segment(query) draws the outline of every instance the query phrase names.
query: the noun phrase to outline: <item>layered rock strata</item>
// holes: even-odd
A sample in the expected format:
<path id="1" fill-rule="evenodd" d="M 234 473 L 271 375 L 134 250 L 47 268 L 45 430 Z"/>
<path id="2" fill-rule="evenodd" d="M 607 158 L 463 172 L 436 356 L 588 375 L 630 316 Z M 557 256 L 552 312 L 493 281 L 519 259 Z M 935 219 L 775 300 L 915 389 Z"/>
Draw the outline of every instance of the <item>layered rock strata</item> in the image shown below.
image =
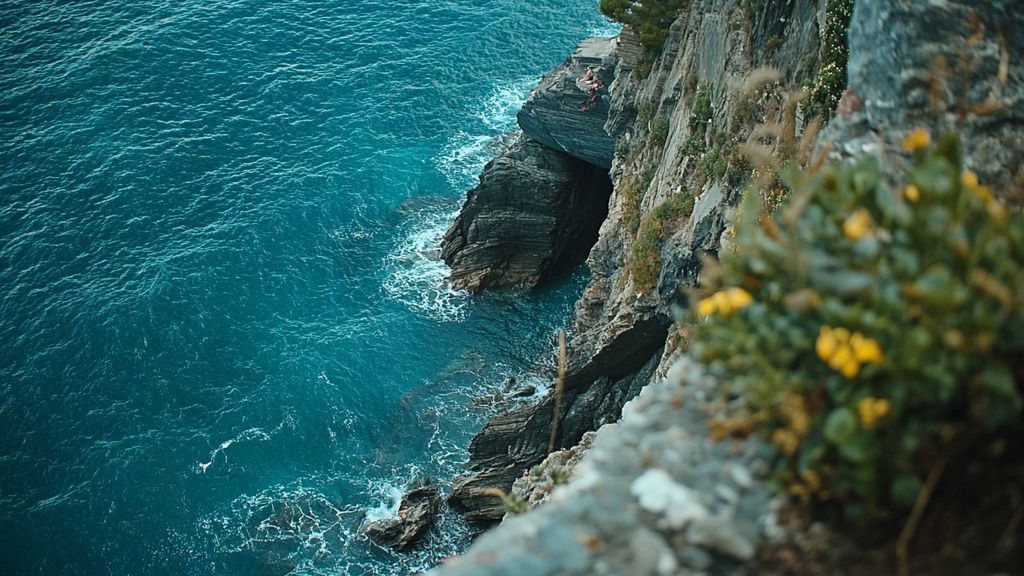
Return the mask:
<path id="1" fill-rule="evenodd" d="M 517 116 L 518 123 L 524 132 L 551 149 L 562 151 L 574 157 L 606 170 L 611 167 L 616 142 L 604 129 L 610 105 L 605 90 L 600 90 L 598 100 L 587 105 L 584 111 L 580 106 L 588 99 L 586 86 L 580 80 L 589 65 L 595 72 L 594 77 L 608 87 L 615 79 L 614 71 L 617 59 L 616 38 L 590 38 L 582 41 L 568 61 L 545 74 L 533 90 Z"/>
<path id="2" fill-rule="evenodd" d="M 451 268 L 449 280 L 455 287 L 475 291 L 518 286 L 531 287 L 582 262 L 596 239 L 598 228 L 606 216 L 611 184 L 606 175 L 613 158 L 614 141 L 603 129 L 610 108 L 606 88 L 613 81 L 616 61 L 615 38 L 591 38 L 581 43 L 571 58 L 545 75 L 517 115 L 522 132 L 510 147 L 484 168 L 478 186 L 469 192 L 460 214 L 442 241 L 442 258 Z M 584 104 L 588 99 L 588 88 L 581 80 L 588 65 L 605 86 L 599 89 L 597 102 Z"/>
<path id="3" fill-rule="evenodd" d="M 485 166 L 478 186 L 469 191 L 464 207 L 443 239 L 441 257 L 452 269 L 449 280 L 455 287 L 476 291 L 486 288 L 514 286 L 535 286 L 551 275 L 570 268 L 582 261 L 596 237 L 596 231 L 606 215 L 611 183 L 600 169 L 520 134 L 504 152 Z"/>

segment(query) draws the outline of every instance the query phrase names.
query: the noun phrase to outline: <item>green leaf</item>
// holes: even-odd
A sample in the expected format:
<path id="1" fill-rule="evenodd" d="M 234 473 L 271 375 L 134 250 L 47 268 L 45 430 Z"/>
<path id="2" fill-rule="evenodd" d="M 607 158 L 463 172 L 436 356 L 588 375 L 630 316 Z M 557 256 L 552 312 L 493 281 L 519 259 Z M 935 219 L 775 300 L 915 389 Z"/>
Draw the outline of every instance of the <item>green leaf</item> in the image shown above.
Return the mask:
<path id="1" fill-rule="evenodd" d="M 868 433 L 862 430 L 855 430 L 854 433 L 844 440 L 838 447 L 841 456 L 852 463 L 859 464 L 866 464 L 877 452 L 877 443 L 873 437 Z M 865 466 L 864 469 L 874 468 Z"/>
<path id="2" fill-rule="evenodd" d="M 845 407 L 841 407 L 832 411 L 826 419 L 824 432 L 826 439 L 833 443 L 838 445 L 843 443 L 851 436 L 856 429 L 856 418 L 852 410 Z"/>
<path id="3" fill-rule="evenodd" d="M 992 430 L 1016 418 L 1021 409 L 1022 400 L 1017 390 L 1015 379 L 1007 367 L 1001 361 L 987 365 L 981 377 L 985 392 L 985 408 L 984 413 L 985 425 Z"/>

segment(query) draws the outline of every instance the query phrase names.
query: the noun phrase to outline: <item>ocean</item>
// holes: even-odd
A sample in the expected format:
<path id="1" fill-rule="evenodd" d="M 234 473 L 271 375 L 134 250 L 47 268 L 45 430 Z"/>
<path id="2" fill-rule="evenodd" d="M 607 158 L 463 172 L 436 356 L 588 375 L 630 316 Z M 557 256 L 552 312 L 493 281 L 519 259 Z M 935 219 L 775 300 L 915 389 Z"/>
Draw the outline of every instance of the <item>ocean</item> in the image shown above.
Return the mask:
<path id="1" fill-rule="evenodd" d="M 483 164 L 496 152 L 500 135 L 515 128 L 514 115 L 539 75 L 565 58 L 582 37 L 615 33 L 590 0 L 326 0 L 321 2 L 0 0 L 0 574 L 162 575 L 407 574 L 429 567 L 465 546 L 468 530 L 457 516 L 446 511 L 420 550 L 400 555 L 374 545 L 357 530 L 364 519 L 394 514 L 402 489 L 420 474 L 448 483 L 466 462 L 468 441 L 487 417 L 506 406 L 488 400 L 508 377 L 545 384 L 556 331 L 565 326 L 587 276 L 582 269 L 540 290 L 467 296 L 444 286 L 445 266 L 436 260 L 439 241 Z"/>

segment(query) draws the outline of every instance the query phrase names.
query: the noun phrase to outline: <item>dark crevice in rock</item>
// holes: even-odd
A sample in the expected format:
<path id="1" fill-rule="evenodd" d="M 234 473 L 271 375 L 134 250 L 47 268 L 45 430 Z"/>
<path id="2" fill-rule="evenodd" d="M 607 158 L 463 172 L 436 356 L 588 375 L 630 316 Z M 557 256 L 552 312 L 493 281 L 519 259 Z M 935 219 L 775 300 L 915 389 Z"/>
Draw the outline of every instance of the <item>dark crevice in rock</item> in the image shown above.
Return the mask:
<path id="1" fill-rule="evenodd" d="M 583 201 L 570 209 L 576 220 L 576 238 L 566 244 L 562 253 L 549 267 L 543 280 L 552 279 L 568 273 L 584 262 L 598 238 L 599 229 L 608 215 L 608 205 L 613 186 L 606 170 L 580 160 L 575 160 L 574 175 L 577 189 L 585 192 L 575 196 Z"/>

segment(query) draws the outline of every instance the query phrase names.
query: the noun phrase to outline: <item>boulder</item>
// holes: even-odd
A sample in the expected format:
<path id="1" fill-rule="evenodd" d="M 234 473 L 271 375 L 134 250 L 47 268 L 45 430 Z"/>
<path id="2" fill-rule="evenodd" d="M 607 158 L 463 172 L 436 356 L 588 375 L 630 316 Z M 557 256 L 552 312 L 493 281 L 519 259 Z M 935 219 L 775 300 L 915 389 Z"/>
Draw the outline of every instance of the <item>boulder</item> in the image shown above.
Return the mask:
<path id="1" fill-rule="evenodd" d="M 478 186 L 469 192 L 462 210 L 442 241 L 441 257 L 451 268 L 449 279 L 453 286 L 473 291 L 514 286 L 534 287 L 545 279 L 580 263 L 596 238 L 597 229 L 606 215 L 610 184 L 604 172 L 521 135 L 500 155 L 485 166 Z"/>
<path id="2" fill-rule="evenodd" d="M 848 94 L 855 96 L 859 105 L 836 117 L 818 142 L 831 141 L 834 155 L 841 157 L 877 156 L 883 158 L 883 167 L 899 175 L 906 165 L 887 151 L 900 148 L 900 141 L 916 128 L 928 129 L 934 137 L 951 129 L 961 133 L 966 167 L 977 172 L 981 181 L 1012 201 L 1021 202 L 1017 191 L 1024 182 L 1024 66 L 1019 65 L 1024 55 L 1024 13 L 1018 0 L 994 0 L 982 3 L 963 0 L 935 2 L 856 2 L 849 30 Z"/>
<path id="3" fill-rule="evenodd" d="M 407 549 L 426 533 L 433 524 L 439 509 L 441 498 L 439 486 L 431 479 L 419 479 L 403 498 L 396 517 L 368 522 L 363 526 L 363 531 L 374 541 L 398 551 Z"/>

